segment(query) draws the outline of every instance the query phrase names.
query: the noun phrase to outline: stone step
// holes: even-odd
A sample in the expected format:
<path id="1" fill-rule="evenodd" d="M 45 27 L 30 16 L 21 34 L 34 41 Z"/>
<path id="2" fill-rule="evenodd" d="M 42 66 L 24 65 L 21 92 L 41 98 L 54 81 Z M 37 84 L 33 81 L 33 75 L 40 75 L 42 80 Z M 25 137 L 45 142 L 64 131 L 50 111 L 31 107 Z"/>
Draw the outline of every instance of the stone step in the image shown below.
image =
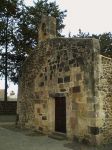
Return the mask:
<path id="1" fill-rule="evenodd" d="M 59 140 L 66 140 L 67 138 L 65 133 L 55 132 L 54 132 L 49 135 L 48 136 L 48 137 Z"/>

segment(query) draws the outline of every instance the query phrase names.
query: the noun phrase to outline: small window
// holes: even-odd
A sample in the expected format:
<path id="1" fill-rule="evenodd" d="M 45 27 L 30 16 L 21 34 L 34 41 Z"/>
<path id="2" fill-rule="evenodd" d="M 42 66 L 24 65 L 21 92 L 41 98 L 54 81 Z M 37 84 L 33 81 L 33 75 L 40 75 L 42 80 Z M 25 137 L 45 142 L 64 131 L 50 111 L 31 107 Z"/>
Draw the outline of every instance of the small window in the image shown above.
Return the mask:
<path id="1" fill-rule="evenodd" d="M 46 31 L 46 24 L 44 22 L 42 25 L 42 30 L 45 36 L 47 34 Z"/>

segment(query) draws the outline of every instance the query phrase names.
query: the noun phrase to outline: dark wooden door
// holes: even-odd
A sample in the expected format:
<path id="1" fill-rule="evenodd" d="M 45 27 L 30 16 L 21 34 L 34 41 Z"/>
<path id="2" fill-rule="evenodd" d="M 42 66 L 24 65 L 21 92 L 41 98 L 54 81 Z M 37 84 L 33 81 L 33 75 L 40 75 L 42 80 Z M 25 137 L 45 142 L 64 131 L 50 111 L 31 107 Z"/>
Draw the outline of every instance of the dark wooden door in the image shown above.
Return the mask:
<path id="1" fill-rule="evenodd" d="M 56 97 L 55 100 L 55 131 L 59 132 L 66 133 L 66 101 L 65 97 Z"/>

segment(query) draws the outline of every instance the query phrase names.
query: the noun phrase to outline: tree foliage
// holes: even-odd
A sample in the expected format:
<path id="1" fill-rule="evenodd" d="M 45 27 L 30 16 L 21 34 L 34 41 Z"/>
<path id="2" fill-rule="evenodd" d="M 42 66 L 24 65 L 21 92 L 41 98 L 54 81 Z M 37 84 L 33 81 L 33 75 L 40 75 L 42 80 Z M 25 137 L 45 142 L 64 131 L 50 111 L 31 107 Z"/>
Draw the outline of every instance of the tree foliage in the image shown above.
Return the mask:
<path id="1" fill-rule="evenodd" d="M 8 65 L 7 68 L 8 74 L 8 78 L 12 81 L 16 83 L 18 82 L 18 74 L 20 70 L 21 65 L 29 54 L 37 46 L 38 42 L 38 30 L 42 14 L 54 16 L 57 20 L 57 35 L 61 37 L 61 31 L 64 27 L 63 20 L 64 19 L 66 15 L 66 11 L 62 11 L 60 10 L 58 4 L 57 6 L 55 2 L 48 2 L 48 0 L 38 0 L 35 4 L 34 2 L 34 6 L 25 6 L 25 5 L 22 0 L 0 0 L 0 60 L 1 58 L 0 65 L 0 76 L 4 75 L 5 73 L 4 68 L 5 68 L 4 64 L 5 60 L 5 53 L 6 39 L 7 41 L 7 45 L 8 49 L 7 56 L 8 60 L 7 61 Z M 6 33 L 6 28 L 7 30 L 7 36 Z M 7 24 L 7 20 L 8 22 L 8 27 Z"/>
<path id="2" fill-rule="evenodd" d="M 112 33 L 111 32 L 100 34 L 96 35 L 98 34 L 92 34 L 91 36 L 89 32 L 87 33 L 82 32 L 80 28 L 79 30 L 79 33 L 77 35 L 73 35 L 73 37 L 86 38 L 95 38 L 99 40 L 100 44 L 100 50 L 102 51 L 100 51 L 102 55 L 104 55 L 108 57 L 111 57 L 112 59 Z"/>
<path id="3" fill-rule="evenodd" d="M 61 36 L 61 32 L 64 27 L 63 21 L 66 16 L 66 11 L 62 11 L 60 10 L 58 4 L 57 6 L 55 2 L 48 2 L 48 0 L 36 0 L 38 1 L 34 3 L 34 6 L 25 6 L 23 0 L 0 0 L 0 76 L 3 76 L 5 73 L 5 60 L 6 52 L 5 54 L 6 42 L 7 44 L 7 49 L 8 47 L 7 56 L 7 64 L 8 78 L 15 83 L 19 82 L 18 81 L 18 77 L 21 65 L 29 54 L 35 49 L 38 44 L 38 31 L 41 18 L 43 14 L 46 15 L 55 17 L 57 21 L 57 27 L 56 32 L 57 30 L 57 36 Z M 112 33 L 105 33 L 97 35 L 93 34 L 94 35 L 90 35 L 89 32 L 87 33 L 82 32 L 80 28 L 79 30 L 79 34 L 75 35 L 74 36 L 74 37 L 89 38 L 93 37 L 99 39 L 101 47 L 101 54 L 111 57 L 112 57 Z M 71 36 L 70 33 L 69 36 Z"/>
<path id="4" fill-rule="evenodd" d="M 1 0 L 0 3 L 0 60 L 1 58 L 0 65 L 0 75 L 4 75 L 6 73 L 5 71 L 5 67 L 7 67 L 7 72 L 8 70 L 8 76 L 10 77 L 14 74 L 16 78 L 17 76 L 17 74 L 15 70 L 16 61 L 11 61 L 15 59 L 16 51 L 14 51 L 15 47 L 14 49 L 14 35 L 16 35 L 16 28 L 18 20 L 17 15 L 16 17 L 17 13 L 18 9 L 19 11 L 18 2 L 20 1 L 14 0 Z M 6 65 L 6 55 L 7 57 L 7 66 Z M 6 54 L 6 50 L 7 48 L 7 52 Z"/>
<path id="5" fill-rule="evenodd" d="M 100 45 L 101 49 L 101 53 L 104 55 L 112 58 L 112 33 L 109 32 L 109 33 L 100 34 L 99 37 Z"/>

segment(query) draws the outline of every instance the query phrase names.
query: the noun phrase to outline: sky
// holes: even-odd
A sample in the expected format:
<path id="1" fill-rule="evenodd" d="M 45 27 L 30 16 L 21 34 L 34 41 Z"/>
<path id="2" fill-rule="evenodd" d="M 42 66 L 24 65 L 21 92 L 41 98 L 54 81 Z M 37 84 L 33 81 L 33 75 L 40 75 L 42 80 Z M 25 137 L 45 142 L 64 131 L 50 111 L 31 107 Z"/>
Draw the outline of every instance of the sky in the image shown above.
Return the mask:
<path id="1" fill-rule="evenodd" d="M 60 10 L 67 10 L 67 16 L 64 21 L 65 26 L 66 24 L 65 28 L 62 33 L 67 36 L 70 31 L 72 35 L 75 34 L 77 34 L 79 29 L 80 29 L 84 32 L 88 32 L 96 34 L 107 32 L 112 32 L 112 0 L 49 0 L 49 2 L 52 1 L 56 1 L 57 5 L 59 5 Z M 33 0 L 25 0 L 25 1 L 27 5 L 31 5 L 33 4 Z"/>
<path id="2" fill-rule="evenodd" d="M 62 33 L 63 35 L 68 36 L 69 32 L 71 32 L 71 35 L 77 34 L 79 29 L 80 29 L 84 32 L 95 33 L 93 34 L 98 34 L 106 32 L 112 32 L 112 0 L 55 0 L 56 2 L 57 5 L 59 5 L 60 10 L 67 10 L 67 16 L 64 20 L 65 28 Z M 15 86 L 11 83 L 10 83 L 8 91 L 9 93 L 12 89 L 13 90 L 16 92 L 17 95 L 17 86 Z M 25 3 L 28 5 L 33 5 L 33 0 L 25 0 Z M 0 80 L 0 88 L 4 88 L 4 82 Z M 49 0 L 49 2 L 54 1 L 54 0 Z"/>

